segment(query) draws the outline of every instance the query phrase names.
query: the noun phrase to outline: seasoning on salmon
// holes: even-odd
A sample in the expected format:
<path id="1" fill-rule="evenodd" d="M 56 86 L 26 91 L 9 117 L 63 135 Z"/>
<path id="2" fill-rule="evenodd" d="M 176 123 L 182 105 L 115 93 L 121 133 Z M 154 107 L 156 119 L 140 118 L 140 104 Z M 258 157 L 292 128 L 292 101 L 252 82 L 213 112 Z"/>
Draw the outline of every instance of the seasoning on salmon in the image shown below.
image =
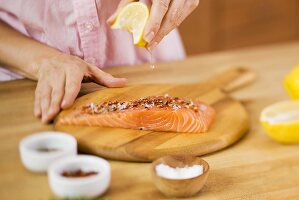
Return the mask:
<path id="1" fill-rule="evenodd" d="M 133 129 L 157 131 L 186 132 L 207 132 L 211 124 L 215 117 L 215 110 L 211 107 L 201 102 L 189 100 L 177 97 L 172 97 L 168 95 L 162 96 L 152 96 L 130 101 L 107 101 L 99 104 L 91 103 L 76 110 L 58 119 L 58 124 L 65 125 L 83 125 L 92 126 L 113 127 Z"/>

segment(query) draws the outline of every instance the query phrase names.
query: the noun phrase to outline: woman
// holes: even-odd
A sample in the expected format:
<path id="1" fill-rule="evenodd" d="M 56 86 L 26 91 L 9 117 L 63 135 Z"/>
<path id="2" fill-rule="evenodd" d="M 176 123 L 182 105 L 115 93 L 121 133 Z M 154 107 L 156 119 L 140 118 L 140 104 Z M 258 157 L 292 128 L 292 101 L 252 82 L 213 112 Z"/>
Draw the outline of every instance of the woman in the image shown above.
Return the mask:
<path id="1" fill-rule="evenodd" d="M 61 108 L 65 109 L 71 106 L 79 92 L 82 80 L 91 80 L 99 84 L 109 87 L 122 87 L 127 83 L 125 78 L 116 78 L 100 69 L 111 66 L 127 65 L 148 62 L 149 58 L 148 53 L 143 49 L 134 46 L 130 34 L 120 30 L 111 30 L 106 22 L 112 23 L 122 7 L 134 0 L 54 0 L 50 1 L 42 0 L 16 0 L 12 1 L 0 0 L 0 64 L 5 67 L 0 68 L 0 76 L 1 80 L 15 79 L 23 76 L 38 81 L 35 94 L 34 113 L 46 123 L 52 120 Z M 145 3 L 151 5 L 151 14 L 143 35 L 148 44 L 147 48 L 154 50 L 153 54 L 155 61 L 165 61 L 185 58 L 185 53 L 179 35 L 175 29 L 197 6 L 200 0 L 153 0 Z"/>

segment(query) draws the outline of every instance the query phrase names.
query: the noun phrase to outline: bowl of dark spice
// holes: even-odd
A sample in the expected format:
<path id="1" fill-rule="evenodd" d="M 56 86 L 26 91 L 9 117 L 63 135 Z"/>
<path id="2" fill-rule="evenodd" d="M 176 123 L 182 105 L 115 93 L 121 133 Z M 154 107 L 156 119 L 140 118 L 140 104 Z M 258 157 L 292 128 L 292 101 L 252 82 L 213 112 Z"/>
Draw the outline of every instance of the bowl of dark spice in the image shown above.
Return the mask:
<path id="1" fill-rule="evenodd" d="M 77 156 L 69 157 L 56 161 L 49 167 L 48 172 L 48 176 L 50 187 L 53 192 L 57 197 L 62 198 L 76 198 L 80 197 L 89 198 L 94 198 L 99 196 L 103 194 L 108 188 L 110 184 L 111 175 L 111 171 L 109 162 L 102 158 L 94 156 L 84 155 L 79 155 Z"/>
<path id="2" fill-rule="evenodd" d="M 24 138 L 20 143 L 19 148 L 20 152 L 21 160 L 24 166 L 29 170 L 35 172 L 46 172 L 49 165 L 58 159 L 69 156 L 73 156 L 77 154 L 77 143 L 76 139 L 72 136 L 68 134 L 62 132 L 50 131 L 45 131 L 47 132 L 42 132 L 30 135 Z"/>

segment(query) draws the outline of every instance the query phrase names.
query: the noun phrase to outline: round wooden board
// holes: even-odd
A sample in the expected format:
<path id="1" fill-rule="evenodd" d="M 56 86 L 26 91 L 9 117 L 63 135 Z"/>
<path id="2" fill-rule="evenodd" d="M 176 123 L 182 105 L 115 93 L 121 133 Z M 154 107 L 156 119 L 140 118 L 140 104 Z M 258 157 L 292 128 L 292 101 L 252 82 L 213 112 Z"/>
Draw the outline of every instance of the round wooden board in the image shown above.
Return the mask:
<path id="1" fill-rule="evenodd" d="M 124 88 L 103 89 L 99 91 L 85 95 L 77 99 L 73 106 L 68 110 L 62 111 L 58 117 L 64 116 L 73 109 L 93 102 L 98 103 L 107 100 L 130 100 L 146 96 L 168 94 L 172 96 L 177 96 L 199 100 L 211 105 L 216 109 L 217 116 L 209 131 L 205 133 L 182 133 L 146 131 L 116 128 L 94 127 L 83 126 L 55 125 L 56 130 L 63 131 L 75 136 L 78 142 L 81 151 L 112 159 L 131 161 L 151 161 L 162 156 L 172 154 L 189 154 L 198 156 L 217 151 L 226 147 L 237 141 L 245 134 L 249 127 L 249 120 L 247 112 L 241 103 L 231 98 L 223 91 L 224 87 L 229 88 L 236 88 L 239 84 L 236 80 L 245 73 L 241 71 L 233 72 L 233 70 L 223 74 L 215 79 L 211 79 L 203 83 L 188 85 L 173 85 L 169 84 L 165 85 L 157 84 L 132 86 Z"/>

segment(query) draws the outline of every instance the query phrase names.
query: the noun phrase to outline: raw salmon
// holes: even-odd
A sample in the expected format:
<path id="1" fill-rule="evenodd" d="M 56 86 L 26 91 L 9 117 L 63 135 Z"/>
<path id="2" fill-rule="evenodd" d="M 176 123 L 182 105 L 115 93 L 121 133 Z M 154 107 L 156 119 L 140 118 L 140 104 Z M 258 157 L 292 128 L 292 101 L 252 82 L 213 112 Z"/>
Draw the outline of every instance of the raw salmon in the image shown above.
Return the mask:
<path id="1" fill-rule="evenodd" d="M 57 123 L 64 125 L 83 125 L 92 126 L 115 127 L 133 129 L 159 131 L 184 132 L 206 132 L 209 128 L 215 117 L 215 110 L 211 107 L 201 102 L 197 101 L 188 100 L 176 97 L 171 97 L 166 95 L 164 96 L 152 96 L 131 101 L 121 101 L 123 102 L 114 101 L 104 102 L 99 104 L 91 103 L 88 105 L 75 110 L 67 115 L 59 118 Z"/>

